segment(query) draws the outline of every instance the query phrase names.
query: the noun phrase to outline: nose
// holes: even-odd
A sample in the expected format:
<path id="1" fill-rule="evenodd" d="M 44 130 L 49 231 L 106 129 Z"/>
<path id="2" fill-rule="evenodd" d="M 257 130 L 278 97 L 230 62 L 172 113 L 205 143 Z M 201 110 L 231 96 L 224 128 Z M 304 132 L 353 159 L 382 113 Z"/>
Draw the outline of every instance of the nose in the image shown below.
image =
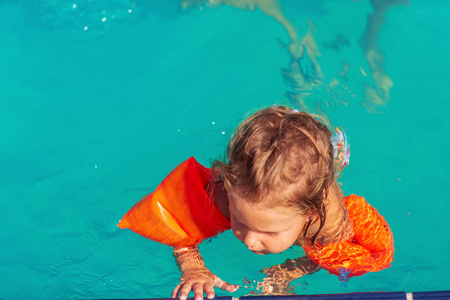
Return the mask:
<path id="1" fill-rule="evenodd" d="M 258 237 L 258 233 L 248 230 L 244 233 L 243 232 L 243 237 L 242 241 L 247 247 L 249 249 L 253 251 L 253 250 L 257 250 L 258 246 L 258 245 L 260 241 Z"/>

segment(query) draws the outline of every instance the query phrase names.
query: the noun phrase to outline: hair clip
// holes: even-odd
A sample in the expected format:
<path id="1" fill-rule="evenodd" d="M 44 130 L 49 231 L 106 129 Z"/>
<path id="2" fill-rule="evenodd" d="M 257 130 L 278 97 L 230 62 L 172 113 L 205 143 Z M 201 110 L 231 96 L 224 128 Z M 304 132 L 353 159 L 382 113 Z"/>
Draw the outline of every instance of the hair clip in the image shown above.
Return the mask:
<path id="1" fill-rule="evenodd" d="M 334 152 L 334 160 L 340 163 L 338 168 L 336 172 L 336 178 L 339 177 L 345 167 L 349 165 L 350 153 L 350 145 L 348 141 L 347 137 L 343 129 L 341 127 L 341 131 L 338 127 L 335 127 L 335 132 L 331 140 Z"/>

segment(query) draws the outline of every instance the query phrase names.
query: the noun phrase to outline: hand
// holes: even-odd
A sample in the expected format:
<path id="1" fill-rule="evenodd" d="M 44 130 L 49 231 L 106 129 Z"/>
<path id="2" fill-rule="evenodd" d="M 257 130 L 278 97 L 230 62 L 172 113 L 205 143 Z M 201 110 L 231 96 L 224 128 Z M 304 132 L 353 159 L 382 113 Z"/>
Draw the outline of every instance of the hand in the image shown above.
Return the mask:
<path id="1" fill-rule="evenodd" d="M 185 300 L 191 290 L 194 291 L 195 300 L 199 300 L 203 299 L 203 293 L 206 293 L 208 299 L 213 299 L 215 296 L 214 287 L 218 287 L 229 292 L 234 292 L 240 287 L 237 285 L 232 285 L 227 282 L 222 281 L 222 280 L 205 267 L 200 267 L 202 268 L 198 268 L 185 271 L 182 275 L 180 284 L 176 286 L 172 293 L 172 298 L 177 298 L 179 293 L 180 300 Z"/>
<path id="2" fill-rule="evenodd" d="M 278 265 L 275 265 L 269 268 L 264 268 L 261 272 L 266 274 L 268 276 L 262 280 L 264 281 L 258 283 L 258 288 L 260 288 L 262 294 L 271 295 L 275 295 L 290 294 L 294 293 L 294 287 L 290 287 L 290 282 L 307 274 L 313 273 L 320 268 L 307 257 L 301 257 L 294 260 L 288 259 L 283 263 Z"/>
<path id="3" fill-rule="evenodd" d="M 292 262 L 288 259 L 284 264 L 274 265 L 269 268 L 265 268 L 260 271 L 268 276 L 261 281 L 263 282 L 258 282 L 258 290 L 260 289 L 262 294 L 267 295 L 279 295 L 290 294 L 294 292 L 294 288 L 289 286 L 291 281 L 304 275 L 302 273 L 292 274 L 293 272 L 285 267 L 286 263 L 289 264 Z"/>
<path id="4" fill-rule="evenodd" d="M 185 300 L 191 290 L 194 291 L 195 296 L 195 300 L 202 300 L 204 291 L 206 293 L 209 300 L 215 298 L 214 287 L 218 287 L 229 292 L 234 292 L 240 287 L 237 285 L 231 285 L 228 283 L 223 281 L 209 270 L 205 266 L 204 262 L 198 250 L 198 246 L 191 246 L 189 247 L 184 247 L 174 248 L 174 256 L 181 272 L 182 276 L 179 285 L 176 286 L 172 293 L 172 298 L 177 298 L 178 294 L 181 300 Z"/>

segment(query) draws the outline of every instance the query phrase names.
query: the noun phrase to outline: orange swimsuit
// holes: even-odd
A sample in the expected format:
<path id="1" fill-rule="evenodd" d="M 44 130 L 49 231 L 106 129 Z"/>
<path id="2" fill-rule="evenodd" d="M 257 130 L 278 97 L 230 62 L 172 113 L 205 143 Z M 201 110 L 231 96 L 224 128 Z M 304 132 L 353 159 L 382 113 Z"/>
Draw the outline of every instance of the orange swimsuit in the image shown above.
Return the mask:
<path id="1" fill-rule="evenodd" d="M 230 221 L 224 217 L 214 204 L 207 191 L 213 176 L 211 170 L 203 166 L 191 157 L 173 170 L 153 192 L 142 199 L 129 210 L 118 224 L 120 228 L 128 228 L 149 239 L 175 247 L 183 247 L 197 245 L 204 240 L 231 228 Z M 344 199 L 354 228 L 354 239 L 328 245 L 316 250 L 308 245 L 303 247 L 308 257 L 316 263 L 331 273 L 339 275 L 339 269 L 344 268 L 350 271 L 348 277 L 361 275 L 370 271 L 378 271 L 388 267 L 392 261 L 394 251 L 392 234 L 384 218 L 360 196 L 350 195 Z"/>

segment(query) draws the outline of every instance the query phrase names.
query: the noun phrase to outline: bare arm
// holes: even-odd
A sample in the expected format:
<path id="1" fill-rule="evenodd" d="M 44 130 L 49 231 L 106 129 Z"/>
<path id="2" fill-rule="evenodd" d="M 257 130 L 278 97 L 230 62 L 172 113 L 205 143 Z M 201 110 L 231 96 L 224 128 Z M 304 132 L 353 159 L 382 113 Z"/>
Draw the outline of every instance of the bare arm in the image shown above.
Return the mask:
<path id="1" fill-rule="evenodd" d="M 185 300 L 191 290 L 194 291 L 195 297 L 196 300 L 203 299 L 203 293 L 206 293 L 208 299 L 213 299 L 215 296 L 214 287 L 218 287 L 224 290 L 231 292 L 235 291 L 240 287 L 237 285 L 231 285 L 228 283 L 223 281 L 208 269 L 207 269 L 199 252 L 198 246 L 192 246 L 190 247 L 186 247 L 174 248 L 173 254 L 176 260 L 176 262 L 182 274 L 180 284 L 176 286 L 172 293 L 172 298 L 178 298 L 178 294 L 181 300 Z"/>
<path id="2" fill-rule="evenodd" d="M 261 288 L 262 293 L 271 295 L 284 294 L 291 293 L 294 289 L 294 287 L 290 287 L 290 282 L 305 275 L 311 274 L 321 269 L 320 267 L 307 257 L 303 256 L 293 260 L 288 259 L 283 263 L 273 266 L 269 268 L 265 268 L 261 271 L 267 275 L 267 276 L 263 281 L 258 283 L 258 287 Z"/>

